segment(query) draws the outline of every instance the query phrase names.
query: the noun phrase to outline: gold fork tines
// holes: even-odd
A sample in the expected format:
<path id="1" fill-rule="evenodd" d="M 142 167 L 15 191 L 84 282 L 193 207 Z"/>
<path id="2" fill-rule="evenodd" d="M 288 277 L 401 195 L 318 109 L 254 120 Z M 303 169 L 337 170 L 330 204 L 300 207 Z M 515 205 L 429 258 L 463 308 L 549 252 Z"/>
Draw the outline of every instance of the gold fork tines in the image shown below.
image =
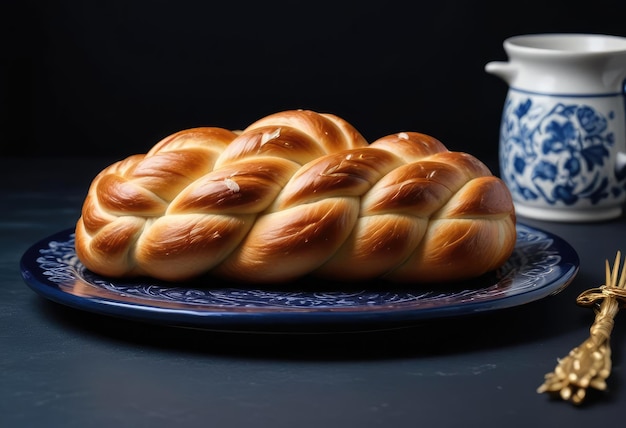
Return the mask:
<path id="1" fill-rule="evenodd" d="M 544 383 L 537 389 L 538 393 L 546 392 L 559 395 L 563 400 L 569 401 L 577 405 L 583 402 L 589 387 L 599 390 L 606 390 L 607 386 L 606 381 L 611 372 L 611 358 L 610 337 L 614 324 L 614 319 L 620 308 L 626 304 L 626 263 L 623 267 L 618 279 L 621 252 L 618 250 L 612 270 L 607 259 L 605 265 L 605 284 L 600 287 L 587 290 L 578 296 L 577 303 L 582 306 L 593 306 L 596 314 L 594 321 L 590 329 L 590 337 L 580 345 L 572 350 L 565 358 L 559 359 L 555 371 L 545 375 Z"/>

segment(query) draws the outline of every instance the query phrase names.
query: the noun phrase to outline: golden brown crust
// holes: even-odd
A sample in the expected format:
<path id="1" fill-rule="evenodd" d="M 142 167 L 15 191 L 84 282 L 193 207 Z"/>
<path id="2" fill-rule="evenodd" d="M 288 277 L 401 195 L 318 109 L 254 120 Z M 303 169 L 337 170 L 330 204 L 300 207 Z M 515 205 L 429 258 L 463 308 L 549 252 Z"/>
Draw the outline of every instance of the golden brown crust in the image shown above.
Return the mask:
<path id="1" fill-rule="evenodd" d="M 282 282 L 308 275 L 348 281 L 384 278 L 393 281 L 418 283 L 472 278 L 501 266 L 512 253 L 516 238 L 514 209 L 508 188 L 481 162 L 469 154 L 448 151 L 438 139 L 412 131 L 389 135 L 370 144 L 348 122 L 334 115 L 297 110 L 277 113 L 258 120 L 239 133 L 217 128 L 196 128 L 179 132 L 160 141 L 145 155 L 133 155 L 104 169 L 91 183 L 76 230 L 76 248 L 79 259 L 93 272 L 112 277 L 144 275 L 171 281 L 187 280 L 206 273 L 233 280 L 249 282 Z"/>

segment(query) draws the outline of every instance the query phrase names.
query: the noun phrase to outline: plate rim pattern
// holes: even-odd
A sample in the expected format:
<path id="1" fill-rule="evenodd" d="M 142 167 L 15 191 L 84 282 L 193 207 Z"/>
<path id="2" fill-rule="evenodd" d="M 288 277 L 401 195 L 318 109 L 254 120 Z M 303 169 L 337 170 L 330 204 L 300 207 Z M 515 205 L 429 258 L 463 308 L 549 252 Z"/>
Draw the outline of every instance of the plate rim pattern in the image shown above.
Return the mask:
<path id="1" fill-rule="evenodd" d="M 398 287 L 386 282 L 384 288 L 309 289 L 310 283 L 301 290 L 245 287 L 229 284 L 225 287 L 191 286 L 187 284 L 170 284 L 148 279 L 130 280 L 109 279 L 92 273 L 85 269 L 76 256 L 73 243 L 73 229 L 66 229 L 42 239 L 26 250 L 20 261 L 22 277 L 28 286 L 42 297 L 80 310 L 129 319 L 179 326 L 228 330 L 245 326 L 249 329 L 292 326 L 300 324 L 312 325 L 335 324 L 407 323 L 420 320 L 464 315 L 506 308 L 532 302 L 560 292 L 573 281 L 579 270 L 579 256 L 567 242 L 553 233 L 518 222 L 516 247 L 510 259 L 498 270 L 471 282 L 460 282 L 452 289 L 433 289 Z M 73 288 L 80 284 L 80 294 Z"/>

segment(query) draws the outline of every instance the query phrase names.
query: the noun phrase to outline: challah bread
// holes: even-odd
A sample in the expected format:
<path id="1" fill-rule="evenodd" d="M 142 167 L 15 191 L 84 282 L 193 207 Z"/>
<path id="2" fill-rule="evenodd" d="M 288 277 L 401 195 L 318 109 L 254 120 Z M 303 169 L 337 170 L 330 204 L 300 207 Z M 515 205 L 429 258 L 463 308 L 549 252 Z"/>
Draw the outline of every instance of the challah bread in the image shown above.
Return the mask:
<path id="1" fill-rule="evenodd" d="M 196 128 L 179 132 L 162 140 L 144 155 L 133 155 L 104 169 L 91 183 L 76 228 L 76 255 L 88 269 L 108 277 L 148 276 L 168 281 L 188 280 L 205 274 L 236 281 L 263 283 L 286 282 L 308 275 L 344 281 L 384 278 L 390 281 L 420 283 L 472 278 L 500 267 L 512 253 L 516 241 L 515 214 L 509 190 L 483 163 L 469 154 L 450 151 L 437 139 L 416 132 L 405 132 L 385 137 L 369 144 L 353 126 L 338 116 L 294 109 L 264 117 L 238 133 L 219 128 Z"/>

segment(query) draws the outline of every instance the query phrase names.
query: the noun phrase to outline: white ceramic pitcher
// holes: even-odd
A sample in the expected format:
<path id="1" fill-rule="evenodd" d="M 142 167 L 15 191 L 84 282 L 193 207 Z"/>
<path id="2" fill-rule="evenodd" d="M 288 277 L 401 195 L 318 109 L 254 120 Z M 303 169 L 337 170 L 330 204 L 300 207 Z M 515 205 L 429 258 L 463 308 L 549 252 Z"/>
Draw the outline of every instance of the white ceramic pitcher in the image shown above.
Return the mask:
<path id="1" fill-rule="evenodd" d="M 511 191 L 518 215 L 545 220 L 585 222 L 607 220 L 621 216 L 626 195 L 626 119 L 624 94 L 626 74 L 626 37 L 592 34 L 532 34 L 512 37 L 505 40 L 503 45 L 510 61 L 493 61 L 485 65 L 486 71 L 503 79 L 509 86 L 502 114 L 499 148 L 500 175 Z"/>

